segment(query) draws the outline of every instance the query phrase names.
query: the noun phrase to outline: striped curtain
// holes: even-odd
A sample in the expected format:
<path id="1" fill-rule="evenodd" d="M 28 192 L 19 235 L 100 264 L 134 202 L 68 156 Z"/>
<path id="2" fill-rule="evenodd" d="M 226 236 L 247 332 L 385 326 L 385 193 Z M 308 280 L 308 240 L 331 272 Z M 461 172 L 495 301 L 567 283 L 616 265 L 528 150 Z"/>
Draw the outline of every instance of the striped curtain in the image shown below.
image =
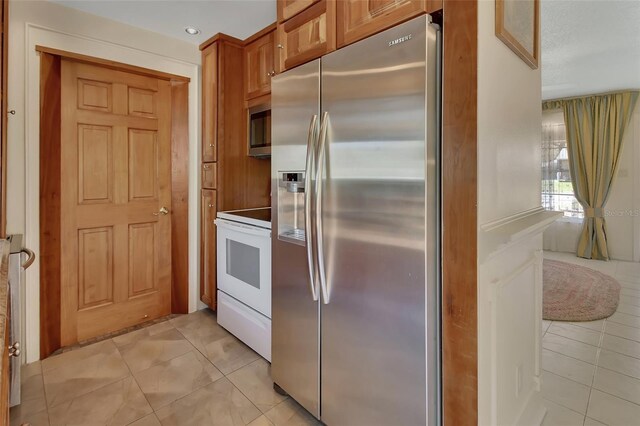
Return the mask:
<path id="1" fill-rule="evenodd" d="M 606 226 L 604 210 L 617 171 L 624 133 L 629 121 L 638 97 L 638 92 L 623 92 L 551 101 L 543 103 L 543 109 L 563 108 L 570 170 L 575 196 L 584 209 L 585 216 L 577 250 L 577 256 L 589 259 L 609 260 L 609 256 L 607 247 Z"/>

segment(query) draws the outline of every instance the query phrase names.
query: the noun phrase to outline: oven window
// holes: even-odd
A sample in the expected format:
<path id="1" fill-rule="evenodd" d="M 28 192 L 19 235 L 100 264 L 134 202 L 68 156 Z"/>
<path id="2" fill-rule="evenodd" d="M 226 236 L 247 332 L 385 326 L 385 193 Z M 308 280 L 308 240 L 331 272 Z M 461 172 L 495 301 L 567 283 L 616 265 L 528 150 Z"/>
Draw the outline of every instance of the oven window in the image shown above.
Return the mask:
<path id="1" fill-rule="evenodd" d="M 226 273 L 260 290 L 260 249 L 256 247 L 241 243 L 234 240 L 227 239 L 226 242 L 227 249 L 226 254 Z"/>

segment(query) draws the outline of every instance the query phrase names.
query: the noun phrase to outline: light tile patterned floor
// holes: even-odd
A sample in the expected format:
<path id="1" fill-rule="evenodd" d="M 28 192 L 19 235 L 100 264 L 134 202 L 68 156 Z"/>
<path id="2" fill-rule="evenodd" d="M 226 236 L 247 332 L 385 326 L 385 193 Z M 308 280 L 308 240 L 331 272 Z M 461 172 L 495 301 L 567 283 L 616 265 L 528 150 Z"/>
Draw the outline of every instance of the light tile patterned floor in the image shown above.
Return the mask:
<path id="1" fill-rule="evenodd" d="M 125 425 L 146 426 L 169 425 L 248 425 L 253 426 L 314 425 L 318 423 L 295 402 L 274 392 L 267 362 L 217 324 L 214 314 L 208 310 L 203 310 L 70 351 L 23 367 L 22 404 L 11 409 L 11 426 L 28 423 L 33 426 L 48 425 Z"/>
<path id="2" fill-rule="evenodd" d="M 542 359 L 543 375 L 542 393 L 549 410 L 543 425 L 550 426 L 592 426 L 596 425 L 621 426 L 640 425 L 640 263 L 613 261 L 605 262 L 582 259 L 570 254 L 545 252 L 545 258 L 579 264 L 615 277 L 622 286 L 620 304 L 615 314 L 605 320 L 573 323 L 543 321 L 543 355 Z"/>

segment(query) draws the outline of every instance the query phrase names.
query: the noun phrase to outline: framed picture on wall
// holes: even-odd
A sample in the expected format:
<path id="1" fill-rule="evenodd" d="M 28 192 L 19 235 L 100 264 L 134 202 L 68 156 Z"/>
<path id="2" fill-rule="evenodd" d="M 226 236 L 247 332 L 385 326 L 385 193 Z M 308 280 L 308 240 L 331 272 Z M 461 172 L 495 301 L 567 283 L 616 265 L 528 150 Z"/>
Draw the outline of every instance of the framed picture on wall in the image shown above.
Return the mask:
<path id="1" fill-rule="evenodd" d="M 500 39 L 515 53 L 526 63 L 533 69 L 538 68 L 539 54 L 539 0 L 496 0 L 496 7 L 495 28 L 496 36 Z"/>

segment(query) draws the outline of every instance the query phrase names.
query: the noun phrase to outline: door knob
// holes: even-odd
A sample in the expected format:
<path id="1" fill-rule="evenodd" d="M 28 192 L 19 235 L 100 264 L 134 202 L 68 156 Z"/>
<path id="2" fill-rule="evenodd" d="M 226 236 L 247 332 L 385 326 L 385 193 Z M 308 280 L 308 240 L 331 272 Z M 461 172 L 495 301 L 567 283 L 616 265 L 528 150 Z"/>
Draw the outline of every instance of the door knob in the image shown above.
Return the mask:
<path id="1" fill-rule="evenodd" d="M 166 215 L 170 212 L 169 211 L 166 207 L 163 206 L 158 212 L 152 214 L 156 216 L 162 215 Z"/>

